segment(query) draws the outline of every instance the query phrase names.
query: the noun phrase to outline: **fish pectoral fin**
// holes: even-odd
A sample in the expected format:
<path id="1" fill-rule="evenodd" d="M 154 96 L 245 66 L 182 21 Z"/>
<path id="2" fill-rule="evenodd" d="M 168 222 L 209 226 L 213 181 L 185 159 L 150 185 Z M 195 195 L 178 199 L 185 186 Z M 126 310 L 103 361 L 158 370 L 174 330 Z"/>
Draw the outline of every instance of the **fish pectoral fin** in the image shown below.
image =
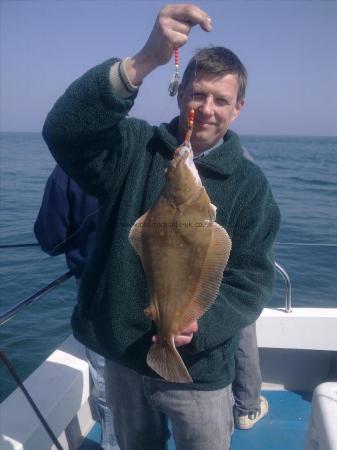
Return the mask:
<path id="1" fill-rule="evenodd" d="M 156 321 L 157 317 L 157 313 L 155 308 L 153 304 L 148 307 L 144 309 L 144 313 L 146 317 L 150 318 L 152 321 Z"/>
<path id="2" fill-rule="evenodd" d="M 209 210 L 210 218 L 212 222 L 215 222 L 216 218 L 217 207 L 215 205 L 211 204 L 210 205 Z"/>
<path id="3" fill-rule="evenodd" d="M 143 257 L 142 238 L 142 234 L 144 226 L 144 223 L 146 219 L 148 212 L 146 212 L 138 219 L 137 220 L 131 228 L 129 234 L 129 240 L 132 245 L 140 258 L 142 259 Z"/>
<path id="4" fill-rule="evenodd" d="M 223 277 L 223 272 L 228 261 L 231 249 L 231 240 L 225 229 L 216 223 L 212 223 L 213 231 L 213 235 L 200 276 L 199 282 L 194 295 L 191 306 L 186 310 L 179 324 L 179 329 L 182 330 L 188 327 L 189 324 L 195 320 L 199 319 L 209 308 L 214 302 L 219 292 L 220 285 Z"/>
<path id="5" fill-rule="evenodd" d="M 193 381 L 180 355 L 176 349 L 172 337 L 172 342 L 169 342 L 162 340 L 152 345 L 147 356 L 147 364 L 158 374 L 167 381 L 179 383 L 192 383 Z"/>

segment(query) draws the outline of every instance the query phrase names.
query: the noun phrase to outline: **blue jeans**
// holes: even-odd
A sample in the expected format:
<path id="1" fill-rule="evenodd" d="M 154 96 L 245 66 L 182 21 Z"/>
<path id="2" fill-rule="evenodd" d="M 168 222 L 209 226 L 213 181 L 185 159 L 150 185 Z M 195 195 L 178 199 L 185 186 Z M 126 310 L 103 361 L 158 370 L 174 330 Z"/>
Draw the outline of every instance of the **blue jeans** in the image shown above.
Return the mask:
<path id="1" fill-rule="evenodd" d="M 229 450 L 233 428 L 233 402 L 231 386 L 218 390 L 212 391 L 182 390 L 179 385 L 162 380 L 143 376 L 132 370 L 106 359 L 105 373 L 107 401 L 112 411 L 117 441 L 121 450 L 166 450 L 170 433 L 168 427 L 168 417 L 172 424 L 173 435 L 177 450 Z"/>
<path id="2" fill-rule="evenodd" d="M 256 324 L 254 323 L 242 329 L 238 348 L 235 357 L 235 378 L 233 382 L 232 387 L 235 403 L 235 412 L 239 415 L 246 415 L 252 412 L 260 411 L 260 396 L 262 381 L 256 335 Z"/>
<path id="3" fill-rule="evenodd" d="M 112 415 L 111 411 L 106 401 L 106 393 L 104 375 L 105 361 L 104 357 L 87 348 L 85 348 L 87 359 L 89 365 L 90 373 L 93 384 L 91 393 L 91 397 L 93 401 L 96 417 L 101 426 L 102 433 L 101 444 L 102 449 L 107 450 L 119 450 L 116 440 L 114 431 Z"/>

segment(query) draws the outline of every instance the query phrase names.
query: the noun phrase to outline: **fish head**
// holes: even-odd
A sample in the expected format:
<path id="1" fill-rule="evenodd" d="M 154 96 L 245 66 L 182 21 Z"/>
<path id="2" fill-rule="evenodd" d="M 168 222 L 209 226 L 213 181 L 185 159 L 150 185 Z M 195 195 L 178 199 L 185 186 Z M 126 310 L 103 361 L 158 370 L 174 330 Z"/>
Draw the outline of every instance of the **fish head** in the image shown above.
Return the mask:
<path id="1" fill-rule="evenodd" d="M 190 146 L 182 145 L 175 150 L 173 158 L 166 170 L 166 184 L 165 186 L 168 194 L 173 201 L 177 205 L 181 204 L 188 200 L 200 190 L 202 183 L 199 175 L 193 160 L 193 152 Z"/>

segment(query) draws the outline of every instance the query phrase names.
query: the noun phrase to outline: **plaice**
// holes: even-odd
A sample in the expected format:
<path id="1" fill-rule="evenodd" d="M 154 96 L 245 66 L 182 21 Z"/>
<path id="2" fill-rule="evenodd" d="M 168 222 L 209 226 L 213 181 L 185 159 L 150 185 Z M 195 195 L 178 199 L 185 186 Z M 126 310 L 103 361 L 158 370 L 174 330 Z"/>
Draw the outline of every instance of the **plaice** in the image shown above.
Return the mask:
<path id="1" fill-rule="evenodd" d="M 175 150 L 173 159 L 166 170 L 166 181 L 164 187 L 152 208 L 139 218 L 130 230 L 129 239 L 141 259 L 149 289 L 149 306 L 144 313 L 155 322 L 159 339 L 150 349 L 147 358 L 147 364 L 167 381 L 174 382 L 189 383 L 193 381 L 174 343 L 174 337 L 185 329 L 195 320 L 201 317 L 216 299 L 231 249 L 231 241 L 225 229 L 215 222 L 216 216 L 216 207 L 212 204 L 199 176 L 193 160 L 193 153 L 190 147 L 182 145 Z"/>

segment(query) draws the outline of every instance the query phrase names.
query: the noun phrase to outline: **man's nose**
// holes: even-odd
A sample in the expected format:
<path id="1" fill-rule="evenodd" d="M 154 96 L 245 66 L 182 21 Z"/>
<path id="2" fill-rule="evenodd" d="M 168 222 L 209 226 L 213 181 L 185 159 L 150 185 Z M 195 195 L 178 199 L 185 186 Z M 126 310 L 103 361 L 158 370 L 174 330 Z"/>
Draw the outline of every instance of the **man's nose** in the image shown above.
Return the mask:
<path id="1" fill-rule="evenodd" d="M 199 109 L 203 114 L 207 114 L 208 115 L 213 114 L 214 107 L 214 103 L 212 97 L 210 96 L 208 96 L 204 98 L 202 104 L 201 104 Z"/>

